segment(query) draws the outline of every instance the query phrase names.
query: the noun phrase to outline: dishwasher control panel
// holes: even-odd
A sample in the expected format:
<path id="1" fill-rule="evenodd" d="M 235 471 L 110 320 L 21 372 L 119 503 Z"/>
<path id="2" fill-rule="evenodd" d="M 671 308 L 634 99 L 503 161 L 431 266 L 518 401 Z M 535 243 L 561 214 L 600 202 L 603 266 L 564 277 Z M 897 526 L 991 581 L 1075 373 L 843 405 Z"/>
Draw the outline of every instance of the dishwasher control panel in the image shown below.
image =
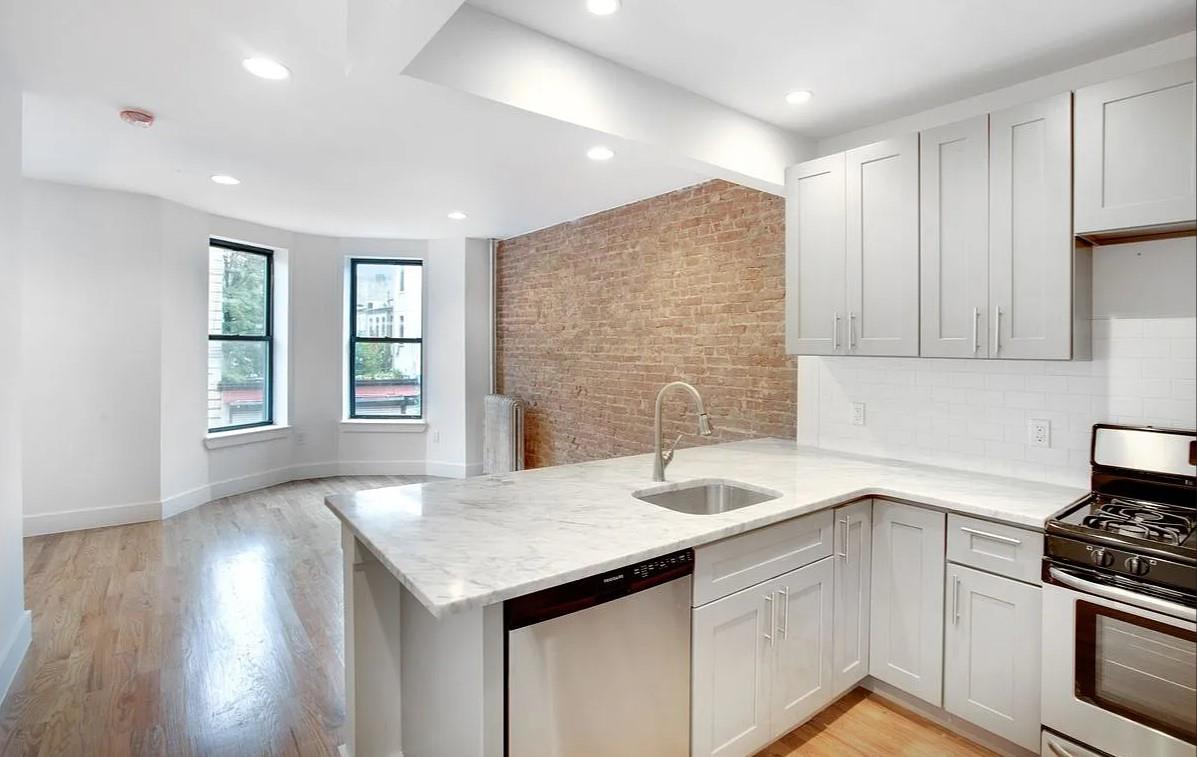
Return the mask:
<path id="1" fill-rule="evenodd" d="M 630 568 L 630 572 L 634 579 L 643 580 L 667 572 L 673 572 L 680 568 L 693 565 L 694 555 L 693 550 L 684 550 L 672 554 L 640 563 Z M 693 572 L 691 567 L 689 572 Z"/>

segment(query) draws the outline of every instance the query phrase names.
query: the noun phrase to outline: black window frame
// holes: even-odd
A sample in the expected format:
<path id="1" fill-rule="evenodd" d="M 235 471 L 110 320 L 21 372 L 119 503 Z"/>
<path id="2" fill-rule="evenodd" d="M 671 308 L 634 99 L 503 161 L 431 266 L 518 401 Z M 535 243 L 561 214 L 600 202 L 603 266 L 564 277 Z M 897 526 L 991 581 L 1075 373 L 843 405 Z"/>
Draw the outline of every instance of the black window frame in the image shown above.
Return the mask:
<path id="1" fill-rule="evenodd" d="M 396 275 L 405 277 L 404 269 L 409 266 L 422 268 L 423 260 L 398 258 L 363 258 L 351 257 L 349 263 L 348 344 L 348 369 L 347 373 L 348 405 L 348 419 L 353 420 L 413 421 L 424 420 L 424 379 L 423 320 L 421 316 L 420 337 L 364 337 L 358 335 L 357 318 L 357 286 L 359 265 L 392 265 L 397 267 Z M 356 406 L 356 351 L 358 343 L 418 344 L 420 351 L 420 369 L 418 379 L 420 403 L 420 413 L 415 415 L 378 415 L 358 414 Z M 420 300 L 420 311 L 424 311 L 423 277 L 421 275 Z M 397 320 L 392 326 L 392 333 L 397 327 Z"/>
<path id="2" fill-rule="evenodd" d="M 217 248 L 262 256 L 266 263 L 266 306 L 264 335 L 238 335 L 216 334 L 208 333 L 208 342 L 218 341 L 245 342 L 265 342 L 266 348 L 264 387 L 265 413 L 264 420 L 251 423 L 214 427 L 207 429 L 209 434 L 228 432 L 274 425 L 274 291 L 273 250 L 215 238 L 209 238 L 209 248 Z"/>

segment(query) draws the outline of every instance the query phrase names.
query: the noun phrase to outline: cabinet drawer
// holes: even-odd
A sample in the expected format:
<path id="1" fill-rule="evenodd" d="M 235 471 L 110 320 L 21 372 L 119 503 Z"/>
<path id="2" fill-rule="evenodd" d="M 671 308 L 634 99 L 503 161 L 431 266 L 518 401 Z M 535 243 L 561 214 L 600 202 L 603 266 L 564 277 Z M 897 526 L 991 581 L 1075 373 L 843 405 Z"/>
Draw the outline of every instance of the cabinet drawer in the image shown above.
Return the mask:
<path id="1" fill-rule="evenodd" d="M 834 513 L 830 509 L 786 521 L 739 535 L 695 549 L 693 604 L 699 606 L 762 582 L 831 555 L 832 530 Z"/>
<path id="2" fill-rule="evenodd" d="M 970 566 L 1019 580 L 1039 584 L 1041 580 L 1041 563 L 1043 555 L 1043 533 L 958 515 L 950 514 L 948 520 L 947 557 L 949 561 Z"/>

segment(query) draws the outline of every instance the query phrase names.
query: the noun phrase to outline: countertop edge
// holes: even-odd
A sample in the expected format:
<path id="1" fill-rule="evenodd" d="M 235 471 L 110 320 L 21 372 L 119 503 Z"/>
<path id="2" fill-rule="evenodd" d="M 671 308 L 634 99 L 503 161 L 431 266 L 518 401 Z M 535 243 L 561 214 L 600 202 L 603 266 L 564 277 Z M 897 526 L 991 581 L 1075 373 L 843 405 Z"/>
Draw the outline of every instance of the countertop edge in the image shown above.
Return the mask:
<path id="1" fill-rule="evenodd" d="M 455 601 L 438 603 L 431 601 L 341 510 L 338 502 L 344 495 L 325 496 L 325 504 L 370 552 L 400 583 L 418 599 L 423 607 L 436 619 L 501 602 L 639 561 L 682 549 L 699 547 L 737 535 L 861 500 L 879 498 L 986 520 L 1040 532 L 1044 531 L 1045 521 L 1025 517 L 1021 518 L 957 502 L 926 497 L 883 487 L 869 487 L 826 498 L 817 502 L 795 506 L 792 510 L 779 512 L 750 523 L 740 523 L 712 531 L 708 538 L 688 539 L 663 543 L 648 550 L 626 554 L 540 579 L 508 587 L 489 594 Z"/>

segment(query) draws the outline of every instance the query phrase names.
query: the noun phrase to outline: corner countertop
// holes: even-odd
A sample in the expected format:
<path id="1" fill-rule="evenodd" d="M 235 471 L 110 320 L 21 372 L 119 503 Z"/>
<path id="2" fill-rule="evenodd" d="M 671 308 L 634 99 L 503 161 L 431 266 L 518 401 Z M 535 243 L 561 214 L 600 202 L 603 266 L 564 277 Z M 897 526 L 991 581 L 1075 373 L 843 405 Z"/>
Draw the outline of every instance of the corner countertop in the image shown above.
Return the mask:
<path id="1" fill-rule="evenodd" d="M 1080 489 L 877 458 L 848 455 L 799 446 L 791 440 L 761 439 L 680 450 L 665 474 L 670 483 L 717 477 L 775 490 L 783 496 L 768 502 L 717 515 L 685 515 L 635 499 L 632 492 L 661 485 L 652 483 L 650 454 L 457 480 L 429 482 L 327 497 L 326 504 L 358 538 L 435 617 L 484 606 L 679 549 L 698 546 L 773 523 L 865 497 L 884 497 L 1039 530 L 1050 516 L 1086 493 Z"/>

